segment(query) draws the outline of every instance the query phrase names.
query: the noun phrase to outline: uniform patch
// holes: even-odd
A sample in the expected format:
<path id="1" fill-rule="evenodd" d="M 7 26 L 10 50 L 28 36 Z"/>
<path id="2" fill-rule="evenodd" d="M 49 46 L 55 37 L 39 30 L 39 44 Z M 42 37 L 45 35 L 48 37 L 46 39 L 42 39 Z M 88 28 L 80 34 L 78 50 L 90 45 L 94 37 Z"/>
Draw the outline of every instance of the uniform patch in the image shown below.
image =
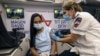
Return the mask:
<path id="1" fill-rule="evenodd" d="M 75 20 L 74 25 L 74 27 L 78 27 L 82 20 L 83 19 L 79 17 Z"/>

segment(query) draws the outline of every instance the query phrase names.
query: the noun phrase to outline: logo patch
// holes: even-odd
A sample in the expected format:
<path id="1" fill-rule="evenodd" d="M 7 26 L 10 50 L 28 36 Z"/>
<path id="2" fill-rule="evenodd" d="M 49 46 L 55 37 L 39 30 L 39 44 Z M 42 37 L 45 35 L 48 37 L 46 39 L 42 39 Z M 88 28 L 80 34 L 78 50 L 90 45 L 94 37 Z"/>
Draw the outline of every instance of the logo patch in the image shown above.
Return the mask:
<path id="1" fill-rule="evenodd" d="M 75 20 L 74 25 L 74 27 L 78 27 L 82 20 L 83 19 L 79 17 Z"/>

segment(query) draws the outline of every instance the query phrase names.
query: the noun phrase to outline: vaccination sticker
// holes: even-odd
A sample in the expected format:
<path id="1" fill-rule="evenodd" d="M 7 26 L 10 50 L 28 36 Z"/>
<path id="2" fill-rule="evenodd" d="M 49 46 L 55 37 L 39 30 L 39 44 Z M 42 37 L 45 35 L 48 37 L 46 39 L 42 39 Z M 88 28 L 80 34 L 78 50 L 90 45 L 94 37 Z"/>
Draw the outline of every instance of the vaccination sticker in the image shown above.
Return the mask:
<path id="1" fill-rule="evenodd" d="M 82 20 L 83 19 L 79 17 L 75 20 L 74 25 L 74 27 L 78 27 Z"/>

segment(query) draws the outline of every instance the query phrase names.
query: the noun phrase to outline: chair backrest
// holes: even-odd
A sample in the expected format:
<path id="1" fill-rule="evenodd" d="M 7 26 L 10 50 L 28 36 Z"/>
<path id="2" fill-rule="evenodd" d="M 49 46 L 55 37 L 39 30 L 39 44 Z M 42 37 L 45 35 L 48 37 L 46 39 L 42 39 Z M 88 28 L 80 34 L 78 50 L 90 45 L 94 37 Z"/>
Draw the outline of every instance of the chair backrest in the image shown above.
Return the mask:
<path id="1" fill-rule="evenodd" d="M 0 16 L 0 39 L 1 41 L 2 39 L 2 43 L 0 40 L 1 43 L 0 44 L 0 48 L 4 48 L 9 47 L 7 48 L 12 47 L 16 45 L 16 37 L 11 36 L 7 31 L 3 23 L 1 15 Z M 3 44 L 3 45 L 2 46 L 2 44 Z"/>

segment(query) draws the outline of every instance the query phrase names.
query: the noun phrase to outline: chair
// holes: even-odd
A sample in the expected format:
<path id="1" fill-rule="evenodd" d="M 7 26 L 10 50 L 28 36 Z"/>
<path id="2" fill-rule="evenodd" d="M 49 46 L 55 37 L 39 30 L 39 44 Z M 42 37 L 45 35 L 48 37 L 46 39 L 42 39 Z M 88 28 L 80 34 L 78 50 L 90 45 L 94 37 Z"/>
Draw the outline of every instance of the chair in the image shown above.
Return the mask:
<path id="1" fill-rule="evenodd" d="M 3 23 L 1 15 L 0 16 L 0 49 L 10 48 L 17 47 L 18 46 L 20 41 L 22 37 L 25 37 L 25 34 L 21 32 L 13 32 L 15 31 L 8 32 L 5 27 Z"/>

